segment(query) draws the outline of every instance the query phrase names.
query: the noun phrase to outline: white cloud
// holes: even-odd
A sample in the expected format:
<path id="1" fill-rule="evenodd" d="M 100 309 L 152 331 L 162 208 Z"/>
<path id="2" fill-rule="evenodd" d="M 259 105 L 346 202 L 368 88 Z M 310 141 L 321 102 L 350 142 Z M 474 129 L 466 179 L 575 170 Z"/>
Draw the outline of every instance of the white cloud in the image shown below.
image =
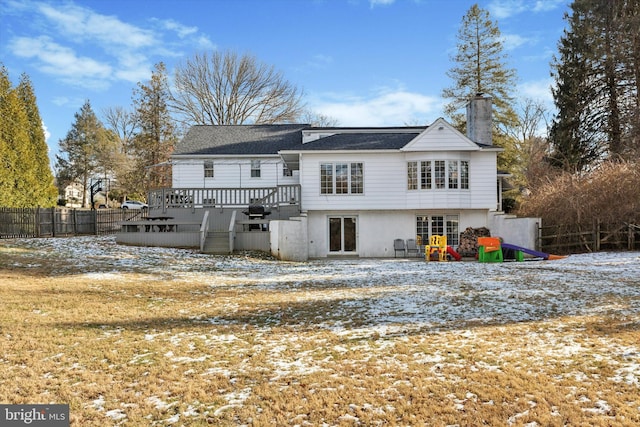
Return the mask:
<path id="1" fill-rule="evenodd" d="M 182 39 L 186 37 L 197 33 L 199 28 L 190 26 L 186 26 L 175 21 L 171 19 L 169 20 L 157 20 L 164 28 L 173 31 Z"/>
<path id="2" fill-rule="evenodd" d="M 41 36 L 36 38 L 20 37 L 13 39 L 9 45 L 9 49 L 17 56 L 28 58 L 34 58 L 38 60 L 41 71 L 57 76 L 67 83 L 86 87 L 97 88 L 106 87 L 113 71 L 111 66 L 88 57 L 78 56 L 74 50 L 56 43 L 46 36 Z"/>
<path id="3" fill-rule="evenodd" d="M 151 21 L 157 24 L 163 30 L 168 30 L 174 32 L 178 37 L 182 43 L 197 47 L 199 49 L 215 49 L 215 44 L 211 41 L 207 35 L 199 32 L 199 28 L 195 26 L 188 26 L 171 19 L 167 20 L 152 18 Z M 170 53 L 168 54 L 172 56 L 176 56 Z"/>
<path id="4" fill-rule="evenodd" d="M 553 10 L 568 3 L 568 0 L 537 0 L 532 10 L 535 12 L 541 12 Z"/>
<path id="5" fill-rule="evenodd" d="M 507 18 L 514 15 L 518 14 L 526 10 L 526 6 L 522 0 L 494 0 L 488 4 L 488 8 L 490 12 L 491 17 L 499 19 Z"/>
<path id="6" fill-rule="evenodd" d="M 549 107 L 553 107 L 553 96 L 550 88 L 555 84 L 553 78 L 548 78 L 540 80 L 524 82 L 523 84 L 519 85 L 518 92 L 524 97 L 529 98 L 535 101 L 540 101 Z"/>
<path id="7" fill-rule="evenodd" d="M 553 10 L 569 2 L 568 0 L 539 0 L 535 1 L 527 0 L 493 0 L 488 5 L 488 9 L 493 18 L 501 19 L 510 17 L 527 11 L 538 12 L 545 12 Z"/>
<path id="8" fill-rule="evenodd" d="M 330 56 L 322 54 L 317 54 L 312 56 L 311 60 L 308 60 L 305 67 L 316 69 L 323 69 L 332 64 L 334 59 Z"/>
<path id="9" fill-rule="evenodd" d="M 49 143 L 48 142 L 48 141 L 51 135 L 44 121 L 42 121 L 42 126 L 44 134 L 45 140 L 45 142 Z"/>
<path id="10" fill-rule="evenodd" d="M 117 45 L 137 49 L 156 45 L 155 37 L 152 31 L 139 28 L 121 21 L 116 17 L 98 14 L 91 10 L 70 4 L 63 5 L 58 8 L 42 3 L 39 8 L 40 12 L 60 29 L 63 35 L 70 37 L 77 41 L 96 40 L 106 46 Z"/>
<path id="11" fill-rule="evenodd" d="M 372 8 L 378 6 L 384 6 L 392 4 L 396 1 L 394 0 L 369 0 L 370 7 Z"/>
<path id="12" fill-rule="evenodd" d="M 30 3 L 29 13 L 38 15 L 31 21 L 38 24 L 38 33 L 48 35 L 15 38 L 9 42 L 10 50 L 17 56 L 33 59 L 40 71 L 54 76 L 61 82 L 86 88 L 104 90 L 117 81 L 138 82 L 149 78 L 155 58 L 176 57 L 185 54 L 179 51 L 187 46 L 191 50 L 195 47 L 203 49 L 216 48 L 205 34 L 199 33 L 198 28 L 184 25 L 174 20 L 151 20 L 155 24 L 147 28 L 132 25 L 115 16 L 100 14 L 87 7 L 79 6 L 72 3 Z M 27 9 L 16 7 L 14 13 L 27 13 Z"/>
<path id="13" fill-rule="evenodd" d="M 502 41 L 504 49 L 508 51 L 513 50 L 521 46 L 528 44 L 536 44 L 534 39 L 524 37 L 517 34 L 502 34 Z"/>
<path id="14" fill-rule="evenodd" d="M 441 110 L 441 98 L 400 90 L 383 89 L 374 93 L 369 97 L 353 96 L 343 94 L 327 93 L 316 96 L 314 100 L 310 102 L 311 109 L 316 112 L 338 120 L 340 126 L 401 126 L 418 123 L 425 124 L 433 120 L 433 116 Z"/>

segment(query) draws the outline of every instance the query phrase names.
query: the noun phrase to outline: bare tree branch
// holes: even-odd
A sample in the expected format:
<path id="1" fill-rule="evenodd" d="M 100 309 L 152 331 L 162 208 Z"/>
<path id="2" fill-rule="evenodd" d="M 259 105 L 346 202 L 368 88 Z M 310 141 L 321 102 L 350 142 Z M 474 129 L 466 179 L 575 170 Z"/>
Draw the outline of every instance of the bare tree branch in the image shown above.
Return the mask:
<path id="1" fill-rule="evenodd" d="M 302 93 L 271 66 L 258 62 L 255 57 L 248 55 L 239 56 L 232 52 L 215 52 L 211 54 L 197 54 L 176 68 L 174 77 L 175 88 L 171 93 L 171 107 L 186 123 L 215 125 L 255 123 L 263 124 L 295 122 L 303 112 L 301 101 Z"/>

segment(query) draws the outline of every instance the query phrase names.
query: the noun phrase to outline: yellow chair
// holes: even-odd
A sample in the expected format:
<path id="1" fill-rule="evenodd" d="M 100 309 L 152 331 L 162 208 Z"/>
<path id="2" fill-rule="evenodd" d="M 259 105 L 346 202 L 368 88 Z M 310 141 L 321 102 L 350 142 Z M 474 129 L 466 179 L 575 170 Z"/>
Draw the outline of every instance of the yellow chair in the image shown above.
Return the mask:
<path id="1" fill-rule="evenodd" d="M 434 253 L 437 253 L 438 257 L 438 261 L 447 261 L 447 237 L 439 235 L 432 235 L 430 238 L 429 244 L 425 246 L 425 257 L 426 261 L 431 261 L 431 258 Z"/>

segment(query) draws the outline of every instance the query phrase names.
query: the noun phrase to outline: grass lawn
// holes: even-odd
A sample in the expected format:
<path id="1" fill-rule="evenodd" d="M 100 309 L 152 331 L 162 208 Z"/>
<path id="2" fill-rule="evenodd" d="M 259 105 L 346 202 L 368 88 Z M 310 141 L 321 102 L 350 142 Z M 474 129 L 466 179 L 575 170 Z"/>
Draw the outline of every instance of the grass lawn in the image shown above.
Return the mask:
<path id="1" fill-rule="evenodd" d="M 0 404 L 69 403 L 72 426 L 206 426 L 297 426 L 457 426 L 634 426 L 640 424 L 640 252 L 575 255 L 560 261 L 489 264 L 472 262 L 430 263 L 406 259 L 320 260 L 303 263 L 280 262 L 251 253 L 227 257 L 203 255 L 189 250 L 117 246 L 112 237 L 80 237 L 76 238 L 0 240 Z"/>

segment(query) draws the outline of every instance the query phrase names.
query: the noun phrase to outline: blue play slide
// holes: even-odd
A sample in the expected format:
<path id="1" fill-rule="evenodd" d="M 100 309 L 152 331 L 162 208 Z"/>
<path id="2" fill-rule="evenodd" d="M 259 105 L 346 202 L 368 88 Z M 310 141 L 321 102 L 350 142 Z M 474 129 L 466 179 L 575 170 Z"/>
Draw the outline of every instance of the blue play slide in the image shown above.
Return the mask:
<path id="1" fill-rule="evenodd" d="M 535 257 L 543 258 L 544 260 L 548 260 L 550 256 L 550 254 L 533 250 L 522 247 L 515 245 L 502 242 L 501 247 L 505 249 L 510 249 L 523 252 L 531 255 Z"/>

